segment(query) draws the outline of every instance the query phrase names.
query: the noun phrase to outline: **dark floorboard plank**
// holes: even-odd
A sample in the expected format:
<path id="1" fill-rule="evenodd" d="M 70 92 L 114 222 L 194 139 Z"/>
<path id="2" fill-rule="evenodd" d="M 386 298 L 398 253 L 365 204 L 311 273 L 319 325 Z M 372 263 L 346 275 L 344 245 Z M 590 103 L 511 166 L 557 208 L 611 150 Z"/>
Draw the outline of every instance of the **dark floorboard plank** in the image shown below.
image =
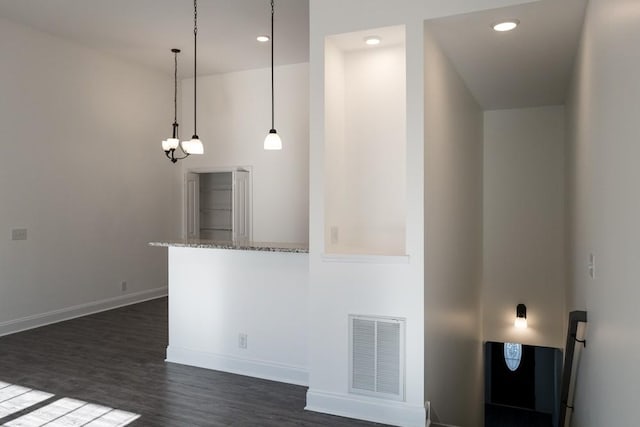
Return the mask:
<path id="1" fill-rule="evenodd" d="M 167 299 L 163 298 L 72 320 L 0 338 L 0 381 L 16 384 L 56 394 L 57 397 L 70 397 L 141 414 L 141 418 L 130 426 L 213 427 L 222 426 L 245 427 L 254 426 L 277 427 L 300 426 L 363 427 L 381 425 L 316 413 L 304 410 L 306 388 L 297 386 L 164 362 L 167 340 Z"/>

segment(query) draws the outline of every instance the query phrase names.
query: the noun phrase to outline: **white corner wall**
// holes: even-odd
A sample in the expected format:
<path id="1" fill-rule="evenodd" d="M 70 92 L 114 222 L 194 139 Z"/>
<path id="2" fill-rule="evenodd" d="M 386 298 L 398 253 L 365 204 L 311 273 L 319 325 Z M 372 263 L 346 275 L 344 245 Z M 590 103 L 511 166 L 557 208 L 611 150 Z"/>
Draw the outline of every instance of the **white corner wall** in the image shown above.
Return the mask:
<path id="1" fill-rule="evenodd" d="M 263 141 L 271 126 L 270 69 L 259 69 L 202 77 L 198 77 L 198 134 L 204 144 L 205 155 L 189 157 L 180 163 L 181 171 L 183 175 L 189 170 L 242 166 L 252 166 L 253 218 L 253 241 L 264 242 L 308 243 L 309 237 L 309 65 L 304 63 L 275 67 L 275 126 L 283 142 L 283 149 L 279 151 L 267 151 L 263 149 Z M 182 139 L 187 139 L 193 134 L 193 79 L 184 79 L 182 83 L 182 114 L 180 129 Z"/>
<path id="2" fill-rule="evenodd" d="M 482 373 L 480 291 L 482 269 L 483 117 L 481 109 L 454 68 L 437 45 L 426 23 L 424 36 L 425 62 L 424 80 L 425 84 L 425 281 L 425 398 L 430 401 L 437 420 L 449 424 L 464 426 L 482 426 Z"/>
<path id="3" fill-rule="evenodd" d="M 310 386 L 307 398 L 307 408 L 346 416 L 405 426 L 425 426 L 425 381 L 440 385 L 443 380 L 425 378 L 425 351 L 435 351 L 425 343 L 425 293 L 430 284 L 424 278 L 425 246 L 425 164 L 424 145 L 425 119 L 424 20 L 449 14 L 462 13 L 524 2 L 511 0 L 472 0 L 445 2 L 438 0 L 401 0 L 390 2 L 385 0 L 310 0 L 310 223 L 309 354 Z M 345 258 L 339 264 L 325 259 L 325 172 L 332 166 L 325 161 L 325 41 L 327 36 L 404 24 L 406 31 L 406 137 L 406 223 L 405 242 L 408 264 L 387 264 L 384 259 L 369 259 L 369 263 L 358 263 Z M 363 399 L 348 393 L 348 360 L 347 317 L 349 313 L 399 316 L 407 318 L 407 380 L 406 401 L 400 403 L 377 399 Z M 463 303 L 461 308 L 440 317 L 443 327 L 456 333 L 463 344 L 458 348 L 469 349 L 470 354 L 461 353 L 465 362 L 472 361 L 471 370 L 477 377 L 465 379 L 471 388 L 464 400 L 471 403 L 469 426 L 480 425 L 481 377 L 479 298 L 478 294 Z M 474 283 L 462 285 L 473 288 L 480 280 L 480 242 L 478 237 L 477 271 L 471 267 L 463 273 Z M 441 366 L 446 370 L 450 369 L 450 352 L 428 360 L 434 370 Z M 456 393 L 451 392 L 442 406 L 449 409 L 454 405 L 467 411 Z M 430 300 L 434 306 L 437 302 L 457 308 L 445 294 L 443 298 Z M 480 141 L 477 154 L 480 168 L 482 157 Z M 478 216 L 477 231 L 482 232 Z M 480 198 L 481 187 L 478 180 L 478 194 Z M 478 212 L 482 212 L 480 202 L 478 198 Z M 468 416 L 460 413 L 452 418 Z M 456 421 L 443 419 L 447 424 Z"/>
<path id="4" fill-rule="evenodd" d="M 324 176 L 324 213 L 325 217 L 324 234 L 324 249 L 328 252 L 338 252 L 334 247 L 343 239 L 339 239 L 341 219 L 349 215 L 345 210 L 347 206 L 347 199 L 346 172 L 349 166 L 346 156 L 346 135 L 345 131 L 346 109 L 344 69 L 344 55 L 341 49 L 330 38 L 326 38 L 324 49 L 324 71 L 325 75 L 324 96 L 324 111 L 325 117 L 324 130 L 325 134 L 324 155 L 324 163 L 332 167 Z M 338 234 L 333 240 L 339 240 L 332 244 L 332 231 Z"/>
<path id="5" fill-rule="evenodd" d="M 337 255 L 332 259 L 324 258 L 325 248 L 326 178 L 334 172 L 334 163 L 326 161 L 325 140 L 332 134 L 325 134 L 325 114 L 333 114 L 325 107 L 325 41 L 327 36 L 399 24 L 391 15 L 397 15 L 396 4 L 381 4 L 377 10 L 383 14 L 390 12 L 380 25 L 356 24 L 355 20 L 370 19 L 372 14 L 353 13 L 346 16 L 334 12 L 352 6 L 344 2 L 311 0 L 311 18 L 310 82 L 311 88 L 310 220 L 309 359 L 310 378 L 306 409 L 395 425 L 425 426 L 423 353 L 424 347 L 423 339 L 422 212 L 422 89 L 421 69 L 422 65 L 422 22 L 415 20 L 406 29 L 406 89 L 407 99 L 405 172 L 400 178 L 404 183 L 406 194 L 406 227 L 403 253 L 407 257 L 363 257 L 356 259 Z M 406 319 L 406 397 L 404 402 L 363 396 L 349 393 L 349 361 L 348 314 L 398 317 Z M 374 171 L 384 176 L 384 169 Z M 329 11 L 329 19 L 322 18 Z"/>
<path id="6" fill-rule="evenodd" d="M 588 314 L 587 343 L 578 370 L 575 412 L 572 426 L 588 427 L 640 425 L 640 413 L 637 408 L 640 391 L 637 364 L 640 357 L 640 342 L 637 338 L 639 288 L 638 281 L 640 199 L 638 195 L 640 146 L 638 139 L 638 119 L 640 111 L 640 58 L 636 53 L 640 42 L 640 3 L 630 0 L 591 0 L 588 6 L 580 51 L 576 61 L 572 92 L 568 106 L 568 127 L 567 174 L 569 211 L 567 219 L 570 274 L 569 310 L 586 310 Z M 596 256 L 595 279 L 589 277 L 587 266 L 590 252 Z"/>
<path id="7" fill-rule="evenodd" d="M 524 344 L 564 348 L 566 327 L 564 240 L 564 151 L 565 145 L 564 106 L 534 108 L 489 111 L 484 114 L 484 207 L 483 211 L 484 233 L 482 302 L 483 306 L 483 337 L 484 341 L 517 342 Z M 527 307 L 528 329 L 522 330 L 514 327 L 515 312 L 517 303 L 524 303 Z"/>
<path id="8" fill-rule="evenodd" d="M 16 24 L 0 18 L 0 54 L 4 59 L 0 68 L 0 120 L 2 152 L 0 166 L 0 334 L 6 333 L 166 293 L 166 253 L 147 247 L 149 241 L 170 237 L 177 232 L 179 223 L 177 174 L 160 149 L 160 142 L 171 128 L 171 79 L 112 57 Z M 10 241 L 12 228 L 28 228 L 27 241 Z M 127 281 L 128 292 L 121 292 L 121 281 Z"/>

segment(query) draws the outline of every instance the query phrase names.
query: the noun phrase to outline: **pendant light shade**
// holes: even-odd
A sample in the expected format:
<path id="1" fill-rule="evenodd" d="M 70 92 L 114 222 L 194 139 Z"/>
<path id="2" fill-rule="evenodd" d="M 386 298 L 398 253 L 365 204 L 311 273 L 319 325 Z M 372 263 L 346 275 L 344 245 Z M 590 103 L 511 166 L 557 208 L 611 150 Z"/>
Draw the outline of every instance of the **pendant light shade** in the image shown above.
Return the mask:
<path id="1" fill-rule="evenodd" d="M 185 141 L 182 143 L 182 147 L 185 152 L 189 154 L 204 154 L 204 149 L 203 144 L 196 134 L 194 135 L 191 140 Z"/>
<path id="2" fill-rule="evenodd" d="M 264 141 L 264 149 L 267 150 L 281 150 L 282 148 L 282 142 L 280 138 L 275 129 L 271 129 Z"/>
<path id="3" fill-rule="evenodd" d="M 183 141 L 181 145 L 186 154 L 193 154 L 200 155 L 204 153 L 204 149 L 202 141 L 199 138 L 197 134 L 197 34 L 198 30 L 197 23 L 197 0 L 194 0 L 194 77 L 194 133 L 191 139 L 187 141 Z"/>
<path id="4" fill-rule="evenodd" d="M 168 151 L 177 149 L 179 145 L 179 139 L 175 138 L 168 138 L 167 140 L 163 140 L 162 143 L 163 150 L 166 152 Z"/>
<path id="5" fill-rule="evenodd" d="M 271 0 L 271 109 L 272 115 L 271 128 L 264 141 L 264 150 L 282 150 L 282 142 L 274 126 L 274 0 Z"/>

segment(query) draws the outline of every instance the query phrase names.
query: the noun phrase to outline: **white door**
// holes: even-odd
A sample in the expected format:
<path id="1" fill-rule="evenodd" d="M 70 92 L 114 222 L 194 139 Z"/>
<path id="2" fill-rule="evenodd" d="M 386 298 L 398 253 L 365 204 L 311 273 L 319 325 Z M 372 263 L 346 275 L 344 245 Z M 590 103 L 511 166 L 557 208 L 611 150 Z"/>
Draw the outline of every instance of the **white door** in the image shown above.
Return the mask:
<path id="1" fill-rule="evenodd" d="M 250 172 L 243 170 L 235 170 L 233 174 L 233 240 L 241 242 L 246 242 L 251 240 L 251 203 Z"/>
<path id="2" fill-rule="evenodd" d="M 199 202 L 199 175 L 196 173 L 187 173 L 185 181 L 186 208 L 185 217 L 185 232 L 187 239 L 195 239 L 199 238 L 200 233 L 199 209 L 200 211 Z"/>

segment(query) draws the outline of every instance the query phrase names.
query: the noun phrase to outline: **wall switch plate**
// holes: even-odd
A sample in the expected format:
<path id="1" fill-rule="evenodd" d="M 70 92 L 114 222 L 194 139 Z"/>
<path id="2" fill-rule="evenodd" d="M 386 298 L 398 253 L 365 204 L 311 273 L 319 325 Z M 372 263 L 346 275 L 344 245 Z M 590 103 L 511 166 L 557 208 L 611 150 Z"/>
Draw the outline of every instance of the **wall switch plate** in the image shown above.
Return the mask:
<path id="1" fill-rule="evenodd" d="M 595 257 L 593 253 L 589 254 L 588 268 L 588 272 L 591 279 L 595 279 Z"/>
<path id="2" fill-rule="evenodd" d="M 18 240 L 27 240 L 27 229 L 25 228 L 18 228 L 16 229 L 12 229 L 11 238 L 11 239 L 15 241 Z"/>
<path id="3" fill-rule="evenodd" d="M 238 347 L 242 349 L 247 349 L 247 343 L 248 337 L 246 333 L 240 333 L 238 337 Z"/>
<path id="4" fill-rule="evenodd" d="M 339 241 L 339 228 L 336 226 L 332 226 L 330 230 L 330 236 L 331 244 L 337 244 Z"/>

